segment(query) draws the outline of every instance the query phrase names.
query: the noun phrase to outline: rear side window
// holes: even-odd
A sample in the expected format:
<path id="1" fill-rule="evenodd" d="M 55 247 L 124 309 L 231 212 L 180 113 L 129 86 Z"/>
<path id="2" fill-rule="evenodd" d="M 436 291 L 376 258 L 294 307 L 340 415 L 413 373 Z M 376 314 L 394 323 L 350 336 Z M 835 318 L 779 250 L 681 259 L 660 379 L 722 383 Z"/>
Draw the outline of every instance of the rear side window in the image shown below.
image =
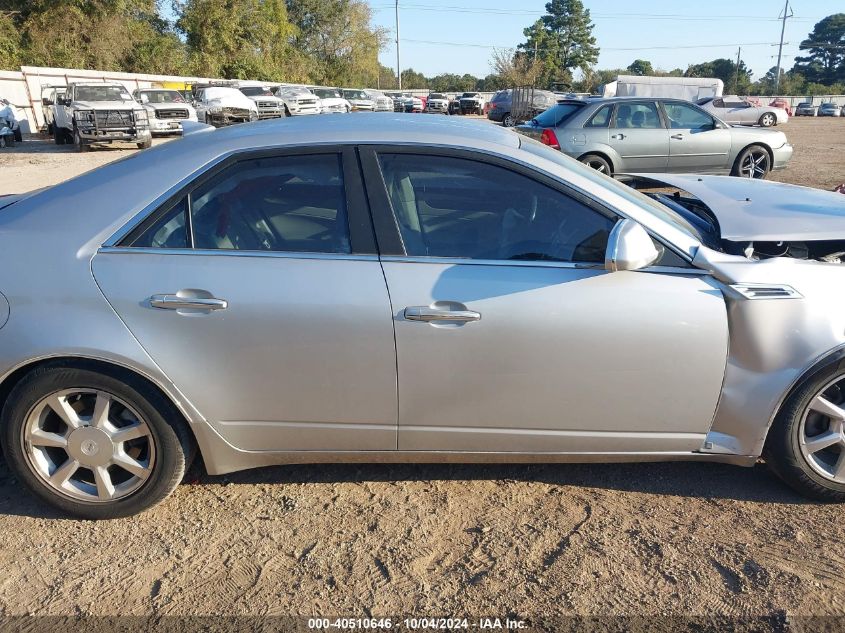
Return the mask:
<path id="1" fill-rule="evenodd" d="M 605 128 L 609 126 L 612 108 L 610 105 L 606 105 L 597 111 L 589 120 L 585 125 L 585 127 L 592 128 Z"/>
<path id="2" fill-rule="evenodd" d="M 614 129 L 658 129 L 663 127 L 658 111 L 657 106 L 654 102 L 647 102 L 643 103 L 621 103 L 617 105 Z"/>
<path id="3" fill-rule="evenodd" d="M 434 157 L 405 154 L 380 154 L 379 159 L 389 199 L 408 255 L 515 261 L 604 262 L 607 240 L 615 221 L 559 191 L 523 175 L 502 167 L 467 159 L 443 156 Z"/>
<path id="4" fill-rule="evenodd" d="M 191 243 L 195 249 L 324 253 L 351 253 L 341 158 L 336 154 L 308 154 L 304 155 L 248 159 L 233 164 L 205 180 L 131 242 L 132 247 L 185 248 Z"/>

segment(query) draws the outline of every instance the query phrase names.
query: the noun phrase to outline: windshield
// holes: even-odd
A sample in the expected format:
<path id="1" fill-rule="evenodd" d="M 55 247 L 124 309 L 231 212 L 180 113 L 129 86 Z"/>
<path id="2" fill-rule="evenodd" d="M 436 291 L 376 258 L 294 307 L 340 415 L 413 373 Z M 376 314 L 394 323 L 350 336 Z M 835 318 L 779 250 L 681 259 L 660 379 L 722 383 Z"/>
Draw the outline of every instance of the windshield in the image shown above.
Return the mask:
<path id="1" fill-rule="evenodd" d="M 244 95 L 249 96 L 272 96 L 272 92 L 268 89 L 258 86 L 251 86 L 249 87 L 243 87 L 239 89 Z"/>
<path id="2" fill-rule="evenodd" d="M 466 92 L 462 94 L 462 98 L 472 98 L 478 96 L 478 93 L 476 93 Z"/>
<path id="3" fill-rule="evenodd" d="M 559 104 L 551 108 L 540 114 L 532 120 L 533 124 L 543 127 L 558 127 L 564 121 L 569 118 L 585 106 L 581 103 L 567 103 L 563 104 Z"/>
<path id="4" fill-rule="evenodd" d="M 181 94 L 177 91 L 173 90 L 149 90 L 140 92 L 141 102 L 144 103 L 184 103 L 185 101 Z"/>
<path id="5" fill-rule="evenodd" d="M 244 100 L 244 95 L 238 90 L 233 88 L 223 87 L 212 87 L 205 90 L 205 96 L 206 100 L 219 99 L 234 98 L 238 100 Z M 246 103 L 250 103 L 248 100 Z"/>
<path id="6" fill-rule="evenodd" d="M 343 92 L 343 96 L 348 99 L 355 99 L 364 100 L 368 99 L 367 95 L 361 90 L 345 89 Z"/>
<path id="7" fill-rule="evenodd" d="M 444 99 L 446 98 L 443 94 L 439 93 L 431 93 L 429 96 L 430 99 Z"/>
<path id="8" fill-rule="evenodd" d="M 318 97 L 322 99 L 337 98 L 341 98 L 339 91 L 335 89 L 325 88 L 312 88 L 311 91 L 313 93 Z"/>
<path id="9" fill-rule="evenodd" d="M 75 89 L 75 100 L 84 101 L 130 101 L 134 100 L 124 86 L 103 85 L 101 86 L 77 86 Z"/>

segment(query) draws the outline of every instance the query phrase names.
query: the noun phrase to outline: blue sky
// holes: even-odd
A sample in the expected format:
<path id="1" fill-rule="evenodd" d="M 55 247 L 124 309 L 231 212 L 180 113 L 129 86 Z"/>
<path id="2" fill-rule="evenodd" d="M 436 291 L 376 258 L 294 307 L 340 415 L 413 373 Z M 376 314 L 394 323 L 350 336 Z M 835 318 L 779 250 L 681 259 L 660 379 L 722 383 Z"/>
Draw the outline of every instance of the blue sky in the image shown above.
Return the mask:
<path id="1" fill-rule="evenodd" d="M 738 45 L 742 45 L 742 59 L 758 79 L 775 65 L 781 24 L 777 19 L 785 0 L 709 0 L 703 3 L 684 0 L 584 0 L 585 6 L 590 9 L 595 27 L 593 32 L 601 51 L 598 65 L 602 68 L 625 67 L 637 58 L 650 60 L 656 68 L 667 70 L 721 57 L 736 58 Z M 513 47 L 524 40 L 522 31 L 544 13 L 545 0 L 400 0 L 401 67 L 412 68 L 429 76 L 445 72 L 483 76 L 490 72 L 491 46 Z M 811 31 L 816 22 L 827 15 L 845 10 L 844 0 L 796 0 L 789 2 L 795 17 L 787 21 L 783 66 L 790 69 L 799 44 Z M 394 69 L 396 65 L 394 0 L 367 0 L 373 9 L 375 23 L 390 30 L 391 41 L 380 57 L 382 63 Z M 465 44 L 459 47 L 445 42 Z"/>

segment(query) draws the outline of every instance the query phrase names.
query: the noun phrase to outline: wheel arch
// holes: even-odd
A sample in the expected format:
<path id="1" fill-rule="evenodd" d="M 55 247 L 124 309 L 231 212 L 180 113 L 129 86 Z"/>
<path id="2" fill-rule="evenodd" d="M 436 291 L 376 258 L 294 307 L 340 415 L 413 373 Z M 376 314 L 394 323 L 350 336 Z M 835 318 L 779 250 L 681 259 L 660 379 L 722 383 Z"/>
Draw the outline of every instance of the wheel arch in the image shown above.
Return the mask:
<path id="1" fill-rule="evenodd" d="M 834 368 L 845 371 L 845 344 L 830 351 L 813 361 L 806 367 L 802 371 L 780 398 L 769 419 L 766 431 L 766 440 L 767 442 L 774 421 L 794 394 L 801 390 L 809 383 L 817 379 L 819 375 Z"/>
<path id="2" fill-rule="evenodd" d="M 20 365 L 4 376 L 0 382 L 0 413 L 4 409 L 9 395 L 17 384 L 33 371 L 45 367 L 61 367 L 87 370 L 105 374 L 118 379 L 129 377 L 141 381 L 158 395 L 173 408 L 174 413 L 189 432 L 195 446 L 199 445 L 197 434 L 182 406 L 169 392 L 149 376 L 130 366 L 109 360 L 83 356 L 54 356 L 43 358 L 33 359 Z"/>

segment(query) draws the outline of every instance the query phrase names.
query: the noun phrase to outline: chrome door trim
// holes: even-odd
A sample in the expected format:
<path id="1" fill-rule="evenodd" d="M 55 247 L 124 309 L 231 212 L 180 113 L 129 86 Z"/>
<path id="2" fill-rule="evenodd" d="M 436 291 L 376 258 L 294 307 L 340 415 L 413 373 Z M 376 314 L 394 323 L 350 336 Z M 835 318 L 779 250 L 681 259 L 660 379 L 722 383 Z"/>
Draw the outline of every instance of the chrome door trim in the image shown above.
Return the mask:
<path id="1" fill-rule="evenodd" d="M 290 251 L 254 251 L 227 249 L 181 249 L 136 247 L 104 247 L 99 248 L 98 253 L 127 255 L 138 254 L 177 256 L 205 256 L 228 257 L 247 257 L 297 259 L 344 260 L 363 261 L 379 261 L 378 255 L 359 254 L 298 252 Z"/>

